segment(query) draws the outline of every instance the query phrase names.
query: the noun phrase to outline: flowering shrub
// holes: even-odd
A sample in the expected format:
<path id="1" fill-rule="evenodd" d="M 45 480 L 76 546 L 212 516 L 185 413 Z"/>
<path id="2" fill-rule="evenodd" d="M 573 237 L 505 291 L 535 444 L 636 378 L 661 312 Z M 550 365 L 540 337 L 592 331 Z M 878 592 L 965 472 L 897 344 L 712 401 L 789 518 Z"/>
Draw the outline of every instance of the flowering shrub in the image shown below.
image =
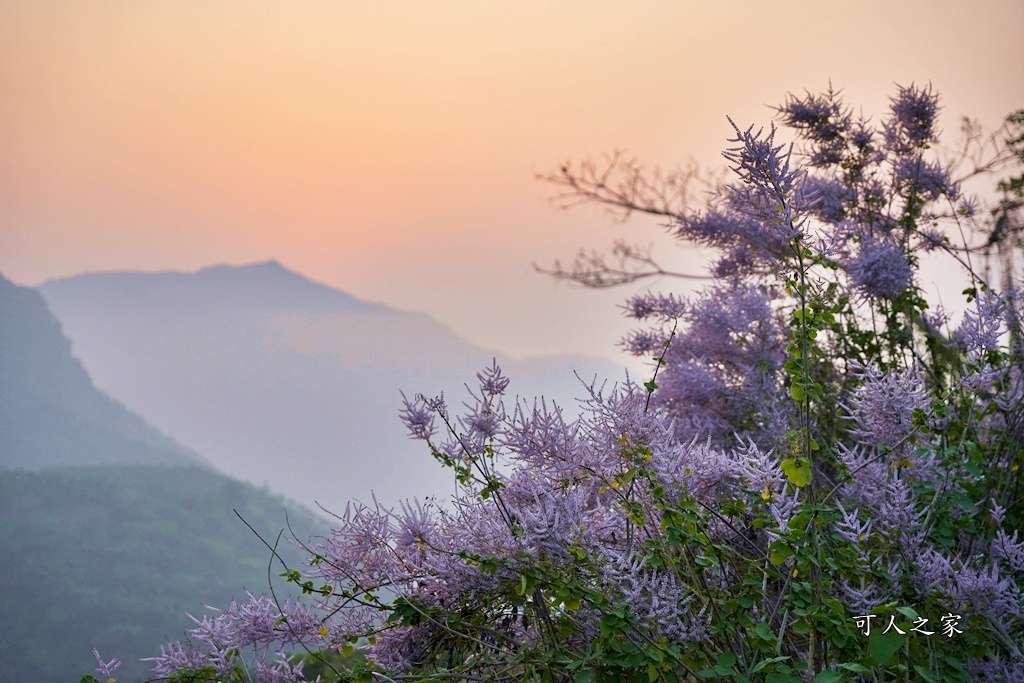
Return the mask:
<path id="1" fill-rule="evenodd" d="M 880 128 L 852 116 L 835 93 L 788 99 L 777 111 L 802 146 L 791 149 L 777 140 L 777 130 L 736 129 L 735 146 L 725 154 L 736 174 L 701 212 L 668 214 L 679 239 L 718 249 L 711 286 L 692 299 L 652 293 L 633 297 L 624 310 L 646 326 L 623 341 L 626 349 L 656 362 L 650 382 L 588 387 L 582 416 L 570 420 L 554 405 L 503 402 L 510 382 L 496 364 L 480 372 L 464 411 L 456 415 L 442 397 L 405 399 L 401 419 L 458 480 L 459 494 L 452 503 L 410 501 L 398 509 L 351 504 L 305 570 L 284 573 L 310 595 L 311 605 L 277 605 L 263 597 L 198 620 L 189 644 L 172 643 L 153 659 L 155 675 L 171 680 L 305 681 L 313 666 L 326 680 L 607 681 L 1024 681 L 1024 505 L 1018 471 L 1024 460 L 1024 387 L 1020 295 L 1010 287 L 996 292 L 970 267 L 975 244 L 956 242 L 967 233 L 1000 242 L 972 217 L 948 166 L 934 157 L 938 98 L 928 89 L 900 87 Z M 969 309 L 956 329 L 929 307 L 916 279 L 920 253 L 939 249 L 965 270 Z M 628 210 L 626 194 L 612 200 Z"/>

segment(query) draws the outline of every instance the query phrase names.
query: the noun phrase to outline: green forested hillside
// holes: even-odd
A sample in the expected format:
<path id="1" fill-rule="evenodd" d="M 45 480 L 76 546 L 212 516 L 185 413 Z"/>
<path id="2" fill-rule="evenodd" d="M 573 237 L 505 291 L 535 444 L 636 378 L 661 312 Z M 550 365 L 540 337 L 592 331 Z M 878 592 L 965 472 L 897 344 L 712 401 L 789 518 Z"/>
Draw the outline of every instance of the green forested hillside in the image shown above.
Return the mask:
<path id="1" fill-rule="evenodd" d="M 262 490 L 198 467 L 104 465 L 91 467 L 50 469 L 36 472 L 0 470 L 0 620 L 5 634 L 0 640 L 0 667 L 5 681 L 73 682 L 96 666 L 90 648 L 96 647 L 105 658 L 118 656 L 126 661 L 118 676 L 119 683 L 144 679 L 147 667 L 136 659 L 158 653 L 160 644 L 180 637 L 192 625 L 185 612 L 201 617 L 204 604 L 225 607 L 233 596 L 245 599 L 244 588 L 257 594 L 267 592 L 268 550 L 231 510 L 235 509 L 271 543 L 285 524 L 286 508 L 295 532 L 304 540 L 328 530 L 327 522 Z M 305 553 L 282 543 L 291 563 L 297 565 Z M 271 571 L 283 600 L 279 564 Z"/>

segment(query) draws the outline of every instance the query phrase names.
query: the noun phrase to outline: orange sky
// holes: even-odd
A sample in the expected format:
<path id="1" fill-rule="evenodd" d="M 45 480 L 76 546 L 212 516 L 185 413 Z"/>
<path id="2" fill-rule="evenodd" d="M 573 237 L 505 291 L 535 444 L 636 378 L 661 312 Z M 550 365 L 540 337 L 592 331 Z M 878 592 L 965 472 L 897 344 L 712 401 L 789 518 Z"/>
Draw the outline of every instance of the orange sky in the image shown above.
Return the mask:
<path id="1" fill-rule="evenodd" d="M 868 114 L 880 116 L 896 83 L 931 82 L 943 97 L 945 129 L 955 134 L 960 114 L 971 114 L 992 128 L 1024 101 L 1024 2 L 1010 0 L 694 2 L 501 2 L 480 0 L 411 2 L 193 0 L 0 0 L 0 273 L 22 284 L 95 270 L 192 270 L 208 265 L 278 259 L 288 267 L 366 299 L 432 314 L 475 343 L 517 354 L 582 351 L 618 358 L 613 344 L 627 327 L 614 307 L 629 291 L 596 293 L 556 284 L 532 271 L 531 263 L 570 259 L 579 247 L 605 248 L 618 235 L 664 244 L 656 222 L 637 219 L 624 226 L 592 207 L 559 212 L 547 200 L 554 191 L 533 178 L 569 158 L 580 159 L 623 148 L 652 164 L 673 165 L 690 157 L 714 165 L 730 131 L 725 114 L 742 124 L 767 124 L 787 91 L 821 90 L 831 81 Z M 697 256 L 669 246 L 664 260 L 682 269 L 700 270 Z"/>

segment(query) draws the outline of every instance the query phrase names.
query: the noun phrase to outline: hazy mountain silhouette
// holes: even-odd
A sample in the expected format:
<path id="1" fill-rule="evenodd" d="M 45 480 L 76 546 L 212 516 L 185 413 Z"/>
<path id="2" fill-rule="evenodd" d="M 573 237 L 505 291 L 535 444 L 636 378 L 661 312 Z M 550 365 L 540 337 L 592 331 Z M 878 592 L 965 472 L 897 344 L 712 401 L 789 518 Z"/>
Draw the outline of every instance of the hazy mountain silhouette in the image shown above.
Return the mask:
<path id="1" fill-rule="evenodd" d="M 455 413 L 466 396 L 464 386 L 495 354 L 475 347 L 426 315 L 403 312 L 363 301 L 310 281 L 275 262 L 239 267 L 220 266 L 193 273 L 99 273 L 47 282 L 39 288 L 71 339 L 74 350 L 101 388 L 136 409 L 154 425 L 202 453 L 217 467 L 303 502 L 317 501 L 338 510 L 351 498 L 369 499 L 371 489 L 389 504 L 407 496 L 452 493 L 452 474 L 439 468 L 422 443 L 409 441 L 397 416 L 401 392 L 435 394 L 443 390 Z M 623 370 L 603 360 L 569 356 L 520 361 L 502 360 L 497 358 L 512 380 L 509 393 L 526 397 L 544 395 L 572 408 L 584 389 L 572 370 L 587 378 L 621 378 Z"/>
<path id="2" fill-rule="evenodd" d="M 215 472 L 200 456 L 158 432 L 141 418 L 98 390 L 71 351 L 71 345 L 37 291 L 16 286 L 0 276 L 0 548 L 0 620 L 4 625 L 0 654 L 5 680 L 55 682 L 75 680 L 95 667 L 92 646 L 107 656 L 126 660 L 117 680 L 143 680 L 149 667 L 137 658 L 159 654 L 159 647 L 193 625 L 184 612 L 202 613 L 204 604 L 227 606 L 233 596 L 245 600 L 244 588 L 260 593 L 267 591 L 268 550 L 235 515 L 234 509 L 271 541 L 286 523 L 284 507 L 297 534 L 326 533 L 326 520 L 265 491 Z M 296 567 L 306 554 L 290 547 L 282 550 Z M 281 596 L 295 591 L 278 587 Z"/>
<path id="3" fill-rule="evenodd" d="M 96 389 L 80 362 L 71 355 L 69 342 L 38 292 L 17 286 L 0 276 L 0 467 L 34 469 L 57 465 L 88 465 L 108 463 L 181 464 L 203 462 L 200 456 L 156 431 L 140 417 Z"/>

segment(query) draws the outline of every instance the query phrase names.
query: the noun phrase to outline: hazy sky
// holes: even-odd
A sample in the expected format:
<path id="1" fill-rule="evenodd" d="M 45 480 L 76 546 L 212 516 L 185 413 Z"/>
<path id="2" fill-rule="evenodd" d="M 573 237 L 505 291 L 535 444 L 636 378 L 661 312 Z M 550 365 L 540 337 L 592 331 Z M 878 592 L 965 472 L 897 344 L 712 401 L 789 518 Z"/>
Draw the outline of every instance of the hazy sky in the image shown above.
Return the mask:
<path id="1" fill-rule="evenodd" d="M 533 178 L 569 159 L 580 160 L 623 148 L 652 165 L 672 166 L 690 159 L 717 166 L 730 131 L 727 113 L 740 125 L 767 124 L 786 93 L 824 90 L 830 81 L 868 115 L 881 116 L 896 83 L 930 82 L 943 96 L 945 130 L 954 134 L 964 113 L 994 128 L 1009 111 L 1024 105 L 1024 3 L 1019 0 L 661 2 L 432 0 L 425 2 L 210 0 L 0 0 L 0 272 L 22 285 L 95 270 L 191 270 L 218 263 L 242 264 L 272 258 L 316 280 L 391 306 L 428 312 L 477 344 L 517 354 L 579 350 L 616 358 L 615 342 L 627 327 L 615 307 L 630 291 L 598 293 L 556 283 L 532 271 L 531 263 L 570 260 L 580 247 L 605 248 L 618 236 L 665 244 L 657 221 L 634 219 L 624 226 L 594 207 L 559 211 L 549 201 L 555 190 Z M 699 256 L 670 245 L 663 260 L 681 269 L 701 270 Z M 679 288 L 679 282 L 662 281 L 654 287 Z"/>

